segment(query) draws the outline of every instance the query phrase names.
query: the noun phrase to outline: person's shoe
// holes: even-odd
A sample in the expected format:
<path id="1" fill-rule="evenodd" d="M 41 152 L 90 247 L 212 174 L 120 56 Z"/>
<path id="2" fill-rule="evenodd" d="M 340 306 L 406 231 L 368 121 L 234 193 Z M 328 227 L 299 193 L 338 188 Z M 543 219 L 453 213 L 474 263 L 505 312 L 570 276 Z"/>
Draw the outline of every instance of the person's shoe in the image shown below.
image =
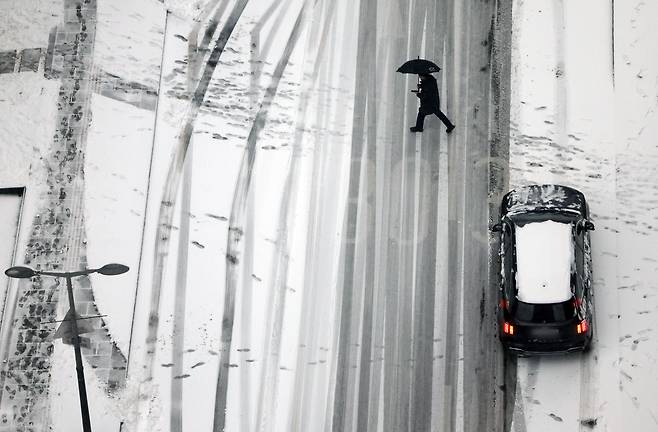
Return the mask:
<path id="1" fill-rule="evenodd" d="M 455 130 L 455 125 L 451 125 L 446 128 L 446 133 L 451 133 L 454 128 Z"/>
<path id="2" fill-rule="evenodd" d="M 423 128 L 419 128 L 415 126 L 410 128 L 410 131 L 415 133 L 418 132 L 423 132 Z"/>

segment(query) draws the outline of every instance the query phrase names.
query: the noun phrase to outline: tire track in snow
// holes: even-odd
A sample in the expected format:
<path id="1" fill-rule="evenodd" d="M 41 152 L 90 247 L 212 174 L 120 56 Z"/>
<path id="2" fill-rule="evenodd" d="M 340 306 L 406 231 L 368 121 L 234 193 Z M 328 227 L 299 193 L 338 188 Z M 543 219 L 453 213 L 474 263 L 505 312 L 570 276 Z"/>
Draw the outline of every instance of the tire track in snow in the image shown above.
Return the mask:
<path id="1" fill-rule="evenodd" d="M 383 288 L 386 294 L 384 328 L 384 367 L 383 388 L 388 390 L 383 395 L 383 428 L 385 432 L 396 431 L 399 422 L 400 400 L 397 391 L 399 387 L 399 368 L 400 360 L 398 351 L 398 326 L 401 318 L 398 314 L 400 286 L 398 282 L 398 278 L 402 239 L 402 225 L 400 219 L 402 212 L 402 190 L 400 184 L 401 178 L 399 170 L 403 162 L 403 146 L 398 144 L 403 142 L 406 130 L 405 123 L 407 110 L 405 106 L 407 93 L 407 81 L 404 77 L 404 85 L 398 85 L 394 87 L 392 98 L 393 107 L 390 111 L 389 117 L 391 125 L 390 137 L 391 143 L 389 169 L 384 171 L 385 176 L 390 171 L 383 184 L 388 187 L 385 192 L 388 196 L 387 210 L 391 213 L 385 248 L 387 252 L 384 274 Z M 393 42 L 394 46 L 392 57 L 402 62 L 407 59 L 407 48 L 409 41 L 409 28 L 410 6 L 409 2 L 401 0 L 397 2 L 399 14 L 392 14 L 391 33 L 399 35 Z"/>
<path id="2" fill-rule="evenodd" d="M 321 329 L 320 335 L 331 341 L 328 345 L 333 349 L 320 346 L 320 350 L 326 352 L 321 356 L 328 356 L 331 351 L 331 361 L 325 360 L 332 366 L 329 371 L 328 380 L 325 375 L 324 383 L 327 396 L 323 413 L 322 432 L 330 432 L 333 425 L 333 408 L 335 400 L 335 386 L 337 375 L 337 368 L 339 352 L 338 348 L 341 322 L 340 318 L 342 293 L 340 289 L 340 278 L 343 273 L 344 262 L 341 258 L 344 251 L 344 243 L 340 241 L 336 260 L 336 272 L 331 274 L 331 280 L 325 285 L 335 294 L 329 295 L 328 300 L 334 300 L 334 306 L 331 312 L 331 320 L 333 324 L 330 329 Z M 331 88 L 336 91 L 336 99 L 349 100 L 349 104 L 335 104 L 335 120 L 333 124 L 345 131 L 338 135 L 346 146 L 351 142 L 351 130 L 352 126 L 348 119 L 352 120 L 354 109 L 354 86 L 350 76 L 345 74 L 346 64 L 353 68 L 356 63 L 356 56 L 347 56 L 342 53 L 353 53 L 358 46 L 353 40 L 346 38 L 341 38 L 342 45 L 340 51 L 336 50 L 331 53 L 332 65 L 337 64 L 334 71 L 336 83 Z M 346 185 L 338 183 L 336 197 L 328 205 L 334 204 L 333 208 L 334 226 L 335 232 L 344 233 L 344 212 L 341 208 L 344 204 L 338 201 L 347 195 L 348 181 Z M 343 21 L 334 16 L 331 22 L 333 30 L 338 32 L 339 27 L 346 32 L 358 28 L 358 19 L 344 10 Z M 349 161 L 346 151 L 331 144 L 328 149 L 333 157 L 339 161 L 341 170 L 342 178 L 349 178 L 349 170 L 351 166 L 345 163 Z M 327 172 L 327 181 L 335 182 L 332 172 Z M 330 274 L 328 270 L 323 269 L 326 275 Z M 331 241 L 335 238 L 332 234 Z"/>
<path id="3" fill-rule="evenodd" d="M 257 22 L 250 33 L 251 37 L 251 61 L 252 73 L 250 79 L 250 101 L 253 106 L 257 105 L 258 97 L 258 92 L 260 85 L 260 81 L 262 73 L 262 58 L 266 58 L 271 46 L 271 40 L 275 38 L 271 34 L 265 39 L 266 43 L 263 49 L 260 49 L 260 33 L 267 22 L 274 17 L 274 13 L 283 3 L 279 1 L 274 1 L 265 11 Z M 276 17 L 275 21 L 272 26 L 275 29 L 279 29 L 281 21 L 291 1 L 287 0 L 286 4 Z"/>
<path id="4" fill-rule="evenodd" d="M 322 186 L 328 173 L 328 156 L 326 152 L 327 135 L 325 131 L 328 125 L 329 115 L 322 115 L 320 110 L 314 119 L 320 130 L 315 130 L 314 134 L 317 145 L 314 151 L 308 224 L 307 244 L 305 255 L 304 286 L 302 292 L 302 315 L 298 335 L 299 349 L 297 355 L 293 388 L 293 399 L 286 423 L 289 431 L 300 431 L 311 430 L 308 424 L 308 417 L 314 405 L 308 404 L 313 395 L 317 398 L 317 394 L 314 390 L 315 378 L 314 373 L 318 367 L 309 368 L 312 357 L 318 350 L 318 326 L 312 321 L 318 317 L 320 304 L 319 280 L 318 276 L 320 259 L 318 245 L 323 242 L 322 234 L 324 214 L 328 210 L 324 207 L 322 198 L 324 190 Z M 302 134 L 299 129 L 307 124 L 305 113 L 309 106 L 310 94 L 317 82 L 318 77 L 322 76 L 323 82 L 328 79 L 329 67 L 325 67 L 320 75 L 320 65 L 333 64 L 325 59 L 327 39 L 326 35 L 330 33 L 331 26 L 335 19 L 335 2 L 323 2 L 322 7 L 315 7 L 312 22 L 321 22 L 320 26 L 311 29 L 307 45 L 318 46 L 314 55 L 313 69 L 310 76 L 304 78 L 306 86 L 302 94 L 299 112 L 301 119 L 298 123 L 298 131 L 294 148 L 301 146 Z M 323 92 L 318 98 L 318 106 L 325 106 L 328 102 L 327 91 L 318 90 Z M 317 366 L 318 362 L 313 362 L 312 366 Z M 289 217 L 286 213 L 285 220 Z"/>
<path id="5" fill-rule="evenodd" d="M 402 205 L 400 214 L 401 234 L 398 283 L 397 291 L 398 297 L 398 314 L 399 318 L 397 351 L 398 385 L 396 392 L 398 411 L 399 416 L 396 430 L 401 431 L 413 430 L 414 421 L 412 417 L 415 401 L 413 397 L 413 372 L 415 368 L 414 346 L 418 341 L 413 340 L 414 324 L 418 323 L 415 317 L 416 297 L 423 290 L 416 284 L 417 262 L 417 245 L 421 241 L 418 231 L 419 211 L 417 199 L 419 177 L 424 166 L 417 160 L 418 142 L 419 135 L 408 133 L 406 127 L 404 128 L 401 170 L 401 201 Z M 422 52 L 423 38 L 429 5 L 429 1 L 416 1 L 410 5 L 410 33 L 407 48 L 407 58 L 417 58 Z M 418 107 L 417 96 L 405 91 L 405 118 L 412 119 L 416 116 Z M 414 75 L 406 75 L 406 88 L 418 78 Z"/>
<path id="6" fill-rule="evenodd" d="M 277 31 L 280 27 L 282 21 L 287 12 L 289 11 L 290 7 L 291 0 L 286 0 L 285 4 L 279 1 L 279 2 L 272 5 L 276 7 L 271 10 L 270 13 L 273 13 L 276 8 L 282 6 L 272 25 L 273 31 Z M 267 37 L 263 46 L 262 53 L 264 54 L 269 52 L 275 39 L 273 36 L 268 38 Z"/>
<path id="7" fill-rule="evenodd" d="M 280 367 L 279 356 L 282 350 L 282 331 L 286 305 L 289 255 L 292 241 L 290 227 L 294 225 L 299 172 L 302 154 L 303 125 L 308 104 L 309 88 L 307 81 L 302 92 L 298 113 L 301 117 L 296 129 L 288 171 L 284 182 L 283 193 L 278 215 L 278 236 L 275 246 L 272 272 L 267 290 L 270 294 L 271 301 L 266 324 L 266 329 L 271 329 L 265 340 L 263 352 L 265 358 L 261 378 L 262 389 L 259 396 L 257 416 L 257 430 L 266 431 L 276 423 L 276 400 Z M 296 44 L 304 26 L 309 2 L 305 2 L 302 6 L 288 41 L 284 55 L 286 63 Z M 294 373 L 298 373 L 299 364 Z M 282 78 L 275 73 L 275 77 Z"/>
<path id="8" fill-rule="evenodd" d="M 586 132 L 569 134 L 578 123 L 572 123 L 583 113 L 578 111 L 577 97 L 582 92 L 574 91 L 575 97 L 568 92 L 569 84 L 577 83 L 578 69 L 569 70 L 573 60 L 567 58 L 565 39 L 569 37 L 569 28 L 565 19 L 579 14 L 570 14 L 565 1 L 553 3 L 552 9 L 535 11 L 528 5 L 528 10 L 517 14 L 522 32 L 526 20 L 531 20 L 537 26 L 538 11 L 552 14 L 544 19 L 551 25 L 555 40 L 550 49 L 553 55 L 547 64 L 531 65 L 539 70 L 536 82 L 552 82 L 552 96 L 554 103 L 547 115 L 552 115 L 551 121 L 545 120 L 547 131 L 546 136 L 529 136 L 521 133 L 537 125 L 530 122 L 513 127 L 515 136 L 514 151 L 519 157 L 514 160 L 515 170 L 521 171 L 522 182 L 551 181 L 579 185 L 579 189 L 584 190 L 591 204 L 595 203 L 600 187 L 592 186 L 600 176 L 601 167 L 607 164 L 605 153 L 588 152 L 586 142 L 591 139 Z M 591 417 L 595 395 L 592 389 L 596 372 L 592 368 L 596 361 L 592 354 L 586 355 L 577 354 L 540 363 L 537 372 L 536 404 L 541 403 L 541 410 L 529 403 L 529 396 L 524 397 L 525 409 L 521 406 L 515 407 L 514 420 L 518 430 L 518 421 L 523 418 L 523 427 L 531 430 L 551 422 L 543 416 L 550 415 L 553 420 L 564 419 L 563 429 L 589 430 L 572 421 Z M 564 393 L 578 395 L 578 401 L 567 406 L 560 401 L 546 398 L 552 388 L 548 381 L 561 383 Z M 518 359 L 517 387 L 525 379 L 529 360 Z M 579 164 L 584 168 L 590 168 L 592 172 L 574 168 L 579 166 L 578 161 L 591 165 Z M 523 161 L 530 167 L 518 170 L 516 166 L 523 166 Z M 543 105 L 534 109 L 541 112 L 547 108 Z M 597 193 L 588 193 L 588 189 L 595 189 Z M 581 32 L 582 28 L 574 28 L 574 32 Z M 577 52 L 579 48 L 573 45 L 571 49 Z M 524 60 L 517 60 L 522 64 L 517 67 L 523 67 Z M 516 114 L 517 118 L 523 119 L 522 114 Z M 569 113 L 571 107 L 576 113 Z M 533 130 L 532 135 L 540 135 Z M 524 55 L 522 47 L 519 54 Z M 560 365 L 561 371 L 555 367 Z"/>
<path id="9" fill-rule="evenodd" d="M 461 315 L 461 295 L 463 291 L 463 232 L 460 240 L 460 232 L 464 227 L 459 225 L 463 218 L 463 192 L 456 189 L 464 183 L 463 154 L 460 158 L 459 152 L 463 152 L 463 146 L 460 142 L 455 145 L 454 140 L 448 140 L 448 169 L 454 172 L 449 176 L 448 229 L 448 244 L 452 252 L 448 257 L 448 284 L 446 288 L 445 344 L 444 377 L 444 397 L 442 409 L 443 430 L 457 431 L 457 404 L 459 376 L 458 357 L 460 351 L 458 334 Z M 451 90 L 447 98 L 446 109 L 460 115 L 452 115 L 462 119 L 460 123 L 466 123 L 466 110 L 463 104 L 459 102 L 457 95 L 462 96 L 467 94 L 466 83 L 469 77 L 466 56 L 459 57 L 456 53 L 463 49 L 461 38 L 456 35 L 455 27 L 465 30 L 464 34 L 469 34 L 470 27 L 461 6 L 451 2 L 448 7 L 448 16 L 452 17 L 448 24 L 448 36 L 446 42 L 446 60 L 452 62 L 452 67 L 446 69 L 445 74 Z M 458 125 L 456 133 L 460 133 L 463 128 Z M 465 74 L 464 79 L 460 79 L 459 72 Z"/>
<path id="10" fill-rule="evenodd" d="M 192 189 L 192 147 L 190 147 L 186 163 L 183 168 L 184 170 L 182 200 L 180 211 L 181 218 L 179 232 L 176 274 L 175 301 L 173 321 L 172 340 L 172 346 L 171 391 L 170 432 L 183 432 L 183 380 L 175 378 L 184 375 L 185 330 L 187 278 L 190 228 L 190 212 Z"/>
<path id="11" fill-rule="evenodd" d="M 379 202 L 376 192 L 378 178 L 377 171 L 377 119 L 376 114 L 378 102 L 377 91 L 377 75 L 375 79 L 371 80 L 367 89 L 365 120 L 366 149 L 365 160 L 365 214 L 366 236 L 364 272 L 363 284 L 364 290 L 362 312 L 362 325 L 360 343 L 361 351 L 359 361 L 358 387 L 356 409 L 356 429 L 362 431 L 367 431 L 370 416 L 371 390 L 370 385 L 372 360 L 373 310 L 373 301 L 377 294 L 376 289 L 375 259 L 377 254 L 376 241 L 377 213 Z M 373 35 L 368 42 L 370 49 L 366 64 L 370 65 L 372 70 L 376 70 L 376 42 Z M 377 23 L 378 4 L 373 1 L 368 9 L 368 22 Z"/>
<path id="12" fill-rule="evenodd" d="M 253 235 L 247 235 L 244 239 L 244 256 L 241 262 L 242 273 L 241 284 L 240 339 L 243 346 L 251 346 L 252 342 L 251 338 L 252 332 L 252 298 L 254 282 L 252 278 L 254 263 L 254 246 L 255 240 Z M 256 23 L 251 32 L 251 58 L 250 65 L 251 69 L 249 95 L 250 103 L 250 108 L 256 110 L 257 105 L 260 98 L 260 81 L 262 73 L 262 59 L 267 57 L 267 51 L 260 50 L 260 32 L 267 21 L 272 17 L 272 13 L 282 4 L 278 2 L 273 2 Z M 252 414 L 251 393 L 252 371 L 246 368 L 240 368 L 238 372 L 240 379 L 240 384 L 239 388 L 240 396 L 239 406 L 241 430 L 250 431 L 255 421 Z M 245 225 L 243 231 L 247 233 L 254 233 L 254 227 L 255 193 L 249 193 L 247 200 Z"/>
<path id="13" fill-rule="evenodd" d="M 422 135 L 420 150 L 419 181 L 418 193 L 419 201 L 418 239 L 416 249 L 416 281 L 417 293 L 414 299 L 414 306 L 413 367 L 410 422 L 412 431 L 430 431 L 432 420 L 432 390 L 434 366 L 434 334 L 437 275 L 436 261 L 438 252 L 437 248 L 439 193 L 439 151 L 442 135 L 436 128 L 431 128 Z M 425 36 L 425 58 L 443 59 L 443 45 L 445 38 L 445 26 L 439 25 L 445 12 L 445 2 L 432 2 L 427 6 Z"/>
<path id="14" fill-rule="evenodd" d="M 225 427 L 230 357 L 235 311 L 235 295 L 238 279 L 238 269 L 244 242 L 241 242 L 245 217 L 247 197 L 250 191 L 252 174 L 256 153 L 256 144 L 260 132 L 264 126 L 270 107 L 277 92 L 278 86 L 299 36 L 307 3 L 305 2 L 300 11 L 284 50 L 272 76 L 272 80 L 265 93 L 259 110 L 255 118 L 247 140 L 247 144 L 243 157 L 238 175 L 229 222 L 229 231 L 227 239 L 226 258 L 227 262 L 224 307 L 222 323 L 221 350 L 215 400 L 213 427 L 213 432 L 223 432 Z M 260 409 L 263 405 L 259 404 L 259 426 L 263 417 Z"/>
<path id="15" fill-rule="evenodd" d="M 342 266 L 338 288 L 341 292 L 340 312 L 338 316 L 339 323 L 335 387 L 332 419 L 332 432 L 339 432 L 349 430 L 352 423 L 353 407 L 351 403 L 354 389 L 351 364 L 353 351 L 354 329 L 359 327 L 357 322 L 353 322 L 358 305 L 358 293 L 354 287 L 359 285 L 356 266 L 357 227 L 358 221 L 359 187 L 361 180 L 361 166 L 363 154 L 366 107 L 366 101 L 368 94 L 367 78 L 369 62 L 368 48 L 374 49 L 373 33 L 364 31 L 366 27 L 371 25 L 369 11 L 376 6 L 369 0 L 360 1 L 357 47 L 356 76 L 354 99 L 354 108 L 352 124 L 349 183 L 342 244 Z"/>
<path id="16" fill-rule="evenodd" d="M 212 17 L 208 21 L 208 25 L 204 32 L 202 40 L 199 46 L 201 52 L 209 47 L 211 40 L 217 29 L 221 18 L 226 10 L 227 7 L 230 2 L 229 0 L 216 0 L 213 6 L 207 9 L 208 14 L 212 9 L 216 8 L 216 9 Z M 201 27 L 196 25 L 193 31 L 197 38 Z M 203 19 L 201 19 L 199 23 L 203 23 Z M 232 18 L 229 16 L 228 21 Z"/>
<path id="17" fill-rule="evenodd" d="M 270 286 L 268 291 L 279 295 L 273 306 L 275 316 L 271 339 L 275 345 L 274 350 L 270 345 L 271 355 L 265 350 L 266 359 L 274 359 L 267 362 L 263 372 L 265 389 L 261 393 L 267 401 L 266 411 L 274 413 L 276 406 L 275 400 L 278 387 L 278 378 L 279 354 L 282 350 L 282 330 L 286 304 L 286 285 L 288 278 L 290 247 L 292 243 L 291 228 L 295 226 L 295 215 L 299 175 L 303 148 L 302 143 L 305 132 L 306 116 L 310 94 L 310 89 L 316 77 L 305 77 L 298 113 L 299 119 L 294 139 L 288 172 L 284 183 L 283 194 L 277 219 L 279 223 L 277 231 L 279 235 L 274 254 L 276 263 L 274 267 Z M 315 53 L 306 53 L 314 59 L 311 64 L 315 64 L 318 60 L 317 48 Z M 305 365 L 297 363 L 295 370 L 296 376 L 302 371 Z M 262 423 L 259 417 L 260 430 L 265 430 L 267 422 Z M 270 426 L 275 423 L 274 415 L 269 421 Z M 304 297 L 309 287 L 305 286 L 303 289 Z M 314 46 L 314 41 L 309 40 L 308 45 Z M 298 400 L 291 405 L 296 408 Z M 269 368 L 270 377 L 266 376 Z M 306 13 L 301 10 L 300 15 Z M 312 29 L 310 38 L 314 33 Z M 297 399 L 301 395 L 295 395 Z"/>
<path id="18" fill-rule="evenodd" d="M 159 322 L 160 297 L 164 280 L 166 259 L 168 254 L 170 236 L 172 227 L 174 205 L 187 152 L 190 142 L 196 119 L 218 61 L 246 5 L 249 0 L 238 0 L 218 37 L 216 44 L 209 57 L 195 91 L 188 110 L 183 128 L 179 137 L 179 142 L 169 166 L 158 217 L 158 227 L 156 231 L 153 282 L 149 305 L 149 316 L 144 364 L 144 373 L 143 382 L 148 383 L 152 382 Z M 140 400 L 149 401 L 149 396 L 141 394 Z"/>
<path id="19" fill-rule="evenodd" d="M 399 147 L 391 138 L 393 130 L 403 130 L 402 118 L 393 114 L 397 108 L 395 94 L 403 88 L 398 84 L 394 86 L 389 86 L 378 94 L 376 103 L 368 103 L 368 142 L 373 143 L 375 139 L 370 130 L 375 127 L 377 131 L 377 154 L 371 143 L 368 147 L 366 186 L 367 230 L 366 287 L 366 295 L 371 292 L 372 301 L 365 300 L 363 314 L 364 320 L 361 347 L 357 429 L 361 431 L 376 431 L 380 429 L 380 417 L 381 401 L 386 399 L 381 394 L 384 353 L 387 348 L 384 343 L 384 332 L 387 294 L 385 270 L 389 255 L 388 246 L 392 216 L 390 211 L 391 161 L 392 146 Z M 405 49 L 394 36 L 390 40 L 380 41 L 376 59 L 376 69 L 380 72 L 378 82 L 400 82 L 400 76 L 392 65 L 401 64 L 406 58 Z M 399 17 L 394 4 L 379 4 L 377 15 L 383 19 L 385 28 L 395 25 Z M 377 113 L 387 121 L 374 124 L 372 120 Z M 371 173 L 372 167 L 376 167 L 377 172 Z M 386 428 L 386 423 L 382 422 L 382 427 Z M 377 111 L 373 115 L 372 108 Z M 396 118 L 395 122 L 388 121 Z"/>

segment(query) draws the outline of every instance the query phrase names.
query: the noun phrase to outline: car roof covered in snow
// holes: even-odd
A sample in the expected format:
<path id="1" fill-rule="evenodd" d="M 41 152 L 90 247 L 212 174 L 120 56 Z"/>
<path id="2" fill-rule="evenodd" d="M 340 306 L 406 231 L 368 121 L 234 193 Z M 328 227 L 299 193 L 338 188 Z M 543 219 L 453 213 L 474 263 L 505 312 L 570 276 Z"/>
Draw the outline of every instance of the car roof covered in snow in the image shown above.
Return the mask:
<path id="1" fill-rule="evenodd" d="M 512 214 L 538 210 L 551 210 L 577 212 L 585 216 L 586 210 L 586 202 L 583 194 L 574 188 L 560 185 L 547 184 L 545 185 L 531 185 L 518 188 L 507 193 L 502 200 L 501 210 L 502 214 Z"/>
<path id="2" fill-rule="evenodd" d="M 557 303 L 569 300 L 572 296 L 570 280 L 574 258 L 574 249 L 571 224 L 558 222 L 551 220 L 546 220 L 515 227 L 517 271 L 516 277 L 517 287 L 517 297 L 521 302 L 539 304 Z"/>

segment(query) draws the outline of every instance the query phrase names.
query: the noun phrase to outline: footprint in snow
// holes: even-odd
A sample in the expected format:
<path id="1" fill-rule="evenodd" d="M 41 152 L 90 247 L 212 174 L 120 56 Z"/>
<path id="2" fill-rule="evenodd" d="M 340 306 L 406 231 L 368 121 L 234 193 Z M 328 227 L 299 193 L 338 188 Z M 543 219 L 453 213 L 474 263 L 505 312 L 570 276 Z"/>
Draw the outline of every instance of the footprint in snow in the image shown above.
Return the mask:
<path id="1" fill-rule="evenodd" d="M 204 245 L 197 241 L 192 241 L 191 243 L 201 249 L 204 249 L 205 247 Z"/>
<path id="2" fill-rule="evenodd" d="M 549 416 L 556 421 L 561 422 L 564 420 L 560 417 L 552 413 L 550 413 Z"/>
<path id="3" fill-rule="evenodd" d="M 580 421 L 581 425 L 586 426 L 592 428 L 597 425 L 597 419 L 595 418 L 590 418 L 588 419 L 583 419 Z"/>
<path id="4" fill-rule="evenodd" d="M 184 374 L 182 375 L 181 375 L 173 377 L 173 379 L 183 379 L 191 376 L 188 374 Z"/>
<path id="5" fill-rule="evenodd" d="M 206 213 L 206 217 L 207 216 L 211 218 L 216 219 L 223 221 L 226 221 L 227 219 L 226 217 L 213 214 L 210 213 Z"/>

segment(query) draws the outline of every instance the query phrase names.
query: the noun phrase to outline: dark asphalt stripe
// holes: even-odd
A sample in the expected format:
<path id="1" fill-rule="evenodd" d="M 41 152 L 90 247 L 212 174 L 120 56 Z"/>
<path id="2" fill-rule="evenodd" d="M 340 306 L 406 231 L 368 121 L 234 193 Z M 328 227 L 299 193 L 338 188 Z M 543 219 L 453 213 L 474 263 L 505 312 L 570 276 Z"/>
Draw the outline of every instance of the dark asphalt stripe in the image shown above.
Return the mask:
<path id="1" fill-rule="evenodd" d="M 512 427 L 513 417 L 515 409 L 515 403 L 517 388 L 517 357 L 511 354 L 505 353 L 504 356 L 504 390 L 502 398 L 504 415 L 503 416 L 503 432 L 512 432 Z"/>
<path id="2" fill-rule="evenodd" d="M 412 405 L 413 383 L 412 379 L 415 361 L 413 347 L 416 342 L 413 338 L 413 327 L 415 319 L 415 301 L 421 287 L 416 286 L 414 277 L 416 262 L 416 224 L 418 216 L 418 210 L 416 206 L 416 178 L 420 167 L 416 163 L 417 135 L 411 133 L 403 126 L 402 187 L 402 209 L 400 222 L 402 226 L 402 237 L 399 260 L 398 313 L 400 321 L 398 328 L 398 385 L 395 390 L 397 399 L 398 414 L 397 431 L 402 432 L 412 430 Z M 415 58 L 421 55 L 422 31 L 427 13 L 428 1 L 423 0 L 411 3 L 409 26 L 410 31 L 406 58 Z M 405 118 L 413 120 L 418 108 L 418 100 L 415 95 L 405 90 L 406 113 Z M 406 82 L 405 88 L 415 85 L 418 76 L 405 74 Z"/>
<path id="3" fill-rule="evenodd" d="M 361 179 L 361 166 L 364 144 L 363 139 L 366 110 L 366 101 L 368 90 L 368 76 L 370 72 L 368 61 L 369 38 L 367 29 L 371 29 L 373 23 L 369 22 L 370 0 L 360 0 L 357 43 L 356 78 L 354 94 L 354 107 L 352 125 L 348 194 L 344 225 L 342 262 L 343 269 L 338 287 L 342 294 L 339 319 L 338 359 L 336 365 L 336 377 L 334 395 L 332 432 L 350 431 L 352 422 L 350 406 L 352 402 L 349 397 L 353 384 L 351 378 L 351 363 L 353 327 L 358 327 L 360 323 L 354 321 L 354 302 L 361 284 L 355 281 L 356 270 L 355 262 L 357 258 L 356 252 L 359 194 L 359 187 Z"/>
<path id="4" fill-rule="evenodd" d="M 373 299 L 375 295 L 375 259 L 377 252 L 375 234 L 378 219 L 376 213 L 379 202 L 376 195 L 377 180 L 377 143 L 376 136 L 377 128 L 378 78 L 380 74 L 377 70 L 376 59 L 377 45 L 375 32 L 369 31 L 366 36 L 365 47 L 368 54 L 365 61 L 365 66 L 370 71 L 370 80 L 367 84 L 365 120 L 366 145 L 365 160 L 365 171 L 361 174 L 365 176 L 365 194 L 364 198 L 366 242 L 365 247 L 365 273 L 363 279 L 363 302 L 361 314 L 362 318 L 358 379 L 355 376 L 355 383 L 358 387 L 356 410 L 356 429 L 360 431 L 367 431 L 371 398 L 370 380 L 371 380 L 373 320 Z M 376 0 L 369 0 L 366 11 L 367 15 L 365 20 L 376 27 L 378 11 L 378 6 Z"/>
<path id="5" fill-rule="evenodd" d="M 456 431 L 457 375 L 458 371 L 457 358 L 459 349 L 458 340 L 458 322 L 461 311 L 461 291 L 463 287 L 461 283 L 462 272 L 463 244 L 459 237 L 463 228 L 459 223 L 463 210 L 463 193 L 457 189 L 463 182 L 463 168 L 459 164 L 464 157 L 459 155 L 464 151 L 465 142 L 454 142 L 461 137 L 448 138 L 448 158 L 449 180 L 448 203 L 448 267 L 449 271 L 446 292 L 445 343 L 444 380 L 443 429 L 452 431 Z M 465 6 L 449 1 L 447 8 L 448 24 L 445 55 L 448 63 L 460 59 L 461 63 L 447 64 L 444 72 L 448 86 L 448 93 L 446 99 L 446 111 L 451 113 L 457 126 L 457 134 L 468 127 L 460 129 L 460 124 L 467 124 L 466 110 L 462 108 L 467 102 L 460 102 L 458 98 L 466 96 L 465 82 L 469 78 L 465 65 L 467 56 L 455 52 L 455 38 L 464 37 L 461 33 L 457 34 L 455 28 L 466 36 L 470 30 L 465 16 L 461 16 L 461 22 L 454 22 L 457 17 L 455 10 Z M 462 75 L 461 82 L 458 75 Z"/>
<path id="6" fill-rule="evenodd" d="M 491 159 L 489 137 L 497 125 L 490 123 L 492 106 L 491 83 L 491 58 L 495 17 L 495 3 L 491 2 L 487 6 L 472 9 L 469 14 L 471 28 L 468 39 L 469 53 L 469 105 L 468 142 L 467 166 L 475 167 L 473 174 L 466 176 L 467 193 L 465 199 L 465 212 L 463 224 L 465 232 L 464 293 L 464 430 L 469 432 L 487 429 L 493 425 L 494 414 L 493 410 L 495 393 L 497 363 L 503 359 L 498 356 L 500 349 L 496 333 L 495 318 L 497 291 L 492 289 L 489 280 L 490 251 L 489 218 L 489 197 L 490 184 L 489 167 Z"/>
<path id="7" fill-rule="evenodd" d="M 188 154 L 188 162 L 184 167 L 184 172 L 182 188 L 182 199 L 180 213 L 180 222 L 176 271 L 176 282 L 174 298 L 174 311 L 172 327 L 172 348 L 171 389 L 170 432 L 183 432 L 183 380 L 175 378 L 183 375 L 184 371 L 185 329 L 187 279 L 190 225 L 190 210 L 192 190 L 192 147 Z"/>
<path id="8" fill-rule="evenodd" d="M 512 0 L 497 0 L 495 6 L 495 17 L 493 31 L 491 71 L 491 88 L 490 107 L 493 123 L 490 130 L 489 171 L 489 214 L 488 221 L 491 225 L 499 216 L 499 205 L 503 195 L 509 188 L 509 153 L 511 56 Z M 487 421 L 495 432 L 510 432 L 516 389 L 516 358 L 507 356 L 498 344 L 493 358 L 494 379 L 493 384 L 493 411 Z M 497 310 L 498 281 L 500 266 L 497 258 L 498 244 L 496 235 L 489 235 L 489 292 L 493 300 L 486 305 L 495 314 Z M 491 320 L 483 325 L 491 325 L 493 331 L 497 332 L 497 327 Z M 495 334 L 494 343 L 499 344 Z"/>
<path id="9" fill-rule="evenodd" d="M 420 154 L 421 166 L 420 174 L 421 178 L 419 227 L 426 226 L 427 232 L 423 239 L 419 239 L 416 255 L 418 259 L 416 274 L 416 284 L 418 291 L 415 301 L 414 326 L 414 361 L 411 408 L 411 431 L 430 431 L 433 405 L 432 393 L 433 377 L 435 298 L 437 274 L 436 270 L 439 191 L 439 150 L 441 143 L 439 130 L 431 126 L 422 136 Z M 425 34 L 429 36 L 426 41 L 426 57 L 439 62 L 443 57 L 444 27 L 438 27 L 437 23 L 443 14 L 443 2 L 432 2 L 428 6 L 427 21 Z"/>
<path id="10" fill-rule="evenodd" d="M 386 192 L 389 196 L 388 210 L 394 219 L 390 222 L 386 247 L 387 251 L 384 282 L 386 301 L 385 307 L 384 340 L 384 386 L 383 428 L 385 432 L 398 432 L 397 427 L 399 420 L 399 394 L 398 396 L 400 362 L 398 348 L 398 326 L 401 318 L 398 313 L 400 284 L 398 280 L 402 238 L 401 216 L 403 211 L 401 181 L 401 171 L 403 156 L 403 143 L 406 132 L 406 109 L 407 81 L 406 76 L 394 78 L 406 84 L 394 86 L 391 103 L 395 105 L 390 112 L 390 165 L 383 173 L 389 173 L 385 184 L 390 185 Z M 391 33 L 398 35 L 392 41 L 394 48 L 392 58 L 401 63 L 408 59 L 407 48 L 409 37 L 409 27 L 410 5 L 408 1 L 401 0 L 397 3 L 400 13 L 391 13 Z"/>

